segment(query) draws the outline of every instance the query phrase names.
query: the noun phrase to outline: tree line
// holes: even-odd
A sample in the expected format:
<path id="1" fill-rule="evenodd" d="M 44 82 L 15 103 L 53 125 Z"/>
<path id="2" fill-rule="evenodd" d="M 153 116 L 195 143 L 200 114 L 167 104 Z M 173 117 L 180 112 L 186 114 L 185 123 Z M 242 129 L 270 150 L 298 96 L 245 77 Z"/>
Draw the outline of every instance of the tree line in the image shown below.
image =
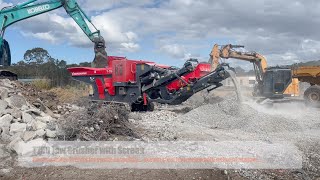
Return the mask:
<path id="1" fill-rule="evenodd" d="M 50 87 L 63 87 L 69 85 L 75 85 L 79 82 L 74 81 L 71 76 L 67 69 L 71 67 L 91 67 L 91 62 L 84 62 L 77 64 L 67 64 L 66 60 L 61 60 L 53 58 L 48 52 L 48 51 L 42 48 L 38 47 L 26 51 L 23 57 L 23 60 L 13 64 L 11 67 L 7 67 L 6 69 L 15 73 L 18 75 L 19 79 L 46 79 L 50 81 Z M 253 70 L 246 71 L 238 66 L 234 68 L 238 76 L 252 76 L 255 74 Z M 314 65 L 320 65 L 320 61 L 311 61 L 309 62 L 301 63 L 295 64 L 299 66 Z"/>
<path id="2" fill-rule="evenodd" d="M 48 51 L 42 48 L 34 48 L 25 52 L 23 60 L 20 61 L 11 65 L 11 67 L 5 68 L 17 74 L 20 79 L 46 79 L 50 81 L 51 87 L 60 87 L 77 84 L 77 82 L 72 79 L 71 75 L 66 68 L 75 67 L 91 67 L 91 62 L 85 62 L 77 64 L 67 64 L 66 60 L 61 60 L 53 58 L 48 52 Z"/>

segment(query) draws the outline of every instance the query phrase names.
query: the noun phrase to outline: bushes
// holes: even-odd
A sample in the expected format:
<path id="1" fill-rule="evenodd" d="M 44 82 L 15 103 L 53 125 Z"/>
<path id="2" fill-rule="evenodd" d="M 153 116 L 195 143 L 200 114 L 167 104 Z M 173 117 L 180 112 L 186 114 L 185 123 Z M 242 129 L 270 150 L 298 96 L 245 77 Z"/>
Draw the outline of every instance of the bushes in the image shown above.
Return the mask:
<path id="1" fill-rule="evenodd" d="M 36 87 L 37 89 L 42 90 L 49 90 L 51 88 L 51 84 L 50 80 L 46 79 L 38 79 L 40 80 L 36 80 L 32 82 L 32 85 Z"/>

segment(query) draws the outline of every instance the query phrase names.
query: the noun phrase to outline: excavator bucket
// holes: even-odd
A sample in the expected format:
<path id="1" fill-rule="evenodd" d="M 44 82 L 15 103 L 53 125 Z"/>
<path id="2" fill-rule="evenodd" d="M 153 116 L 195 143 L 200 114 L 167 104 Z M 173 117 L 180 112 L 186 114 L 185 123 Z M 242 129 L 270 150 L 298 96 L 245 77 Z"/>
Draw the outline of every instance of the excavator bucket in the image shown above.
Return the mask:
<path id="1" fill-rule="evenodd" d="M 92 63 L 92 67 L 95 68 L 104 68 L 108 66 L 109 66 L 108 60 L 108 56 L 105 48 L 106 48 L 104 39 L 101 36 L 94 40 L 95 44 L 94 48 L 95 56 L 95 57 Z"/>

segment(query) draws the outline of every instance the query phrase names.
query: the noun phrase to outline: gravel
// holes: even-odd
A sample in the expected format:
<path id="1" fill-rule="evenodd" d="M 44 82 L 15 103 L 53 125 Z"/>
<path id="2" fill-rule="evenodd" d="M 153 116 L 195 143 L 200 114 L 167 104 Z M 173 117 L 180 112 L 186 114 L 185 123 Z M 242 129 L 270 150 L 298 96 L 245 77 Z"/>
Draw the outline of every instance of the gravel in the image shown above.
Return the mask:
<path id="1" fill-rule="evenodd" d="M 140 134 L 142 140 L 149 141 L 176 140 L 183 141 L 261 141 L 270 143 L 283 141 L 293 143 L 299 150 L 303 152 L 303 169 L 295 172 L 288 172 L 284 173 L 290 177 L 295 176 L 308 177 L 312 179 L 320 176 L 320 171 L 318 167 L 320 160 L 320 149 L 317 145 L 320 141 L 320 109 L 310 109 L 305 107 L 303 103 L 287 103 L 276 104 L 272 107 L 266 107 L 244 98 L 241 104 L 236 97 L 227 95 L 217 96 L 213 95 L 203 101 L 202 97 L 206 94 L 202 92 L 184 104 L 184 106 L 189 108 L 189 112 L 177 111 L 175 109 L 181 109 L 182 107 L 169 106 L 151 113 L 141 113 L 141 118 L 136 119 L 134 114 L 131 116 L 132 120 Z M 241 176 L 246 178 L 265 177 L 271 178 L 276 177 L 282 177 L 275 171 L 263 171 L 243 170 L 236 172 Z M 196 97 L 200 97 L 198 102 Z"/>
<path id="2" fill-rule="evenodd" d="M 296 132 L 297 131 L 302 131 L 302 127 L 297 123 L 290 119 L 277 115 L 271 115 L 261 112 L 259 113 L 254 109 L 248 105 L 239 103 L 231 99 L 215 104 L 207 104 L 199 107 L 177 118 L 179 120 L 183 120 L 190 123 L 205 127 L 218 129 L 229 130 L 237 129 L 243 131 L 253 133 L 268 133 L 290 131 Z"/>

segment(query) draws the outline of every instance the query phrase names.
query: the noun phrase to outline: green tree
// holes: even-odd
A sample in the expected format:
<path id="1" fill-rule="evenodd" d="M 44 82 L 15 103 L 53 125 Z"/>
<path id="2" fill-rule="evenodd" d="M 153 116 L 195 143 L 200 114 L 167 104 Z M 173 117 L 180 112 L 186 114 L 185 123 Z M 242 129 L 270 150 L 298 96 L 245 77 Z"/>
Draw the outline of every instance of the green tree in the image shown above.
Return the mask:
<path id="1" fill-rule="evenodd" d="M 51 57 L 47 50 L 37 47 L 39 48 L 34 48 L 30 50 L 27 50 L 24 55 L 24 59 L 27 63 L 32 64 L 37 64 L 35 65 L 43 64 L 43 63 L 48 61 L 52 58 Z"/>

